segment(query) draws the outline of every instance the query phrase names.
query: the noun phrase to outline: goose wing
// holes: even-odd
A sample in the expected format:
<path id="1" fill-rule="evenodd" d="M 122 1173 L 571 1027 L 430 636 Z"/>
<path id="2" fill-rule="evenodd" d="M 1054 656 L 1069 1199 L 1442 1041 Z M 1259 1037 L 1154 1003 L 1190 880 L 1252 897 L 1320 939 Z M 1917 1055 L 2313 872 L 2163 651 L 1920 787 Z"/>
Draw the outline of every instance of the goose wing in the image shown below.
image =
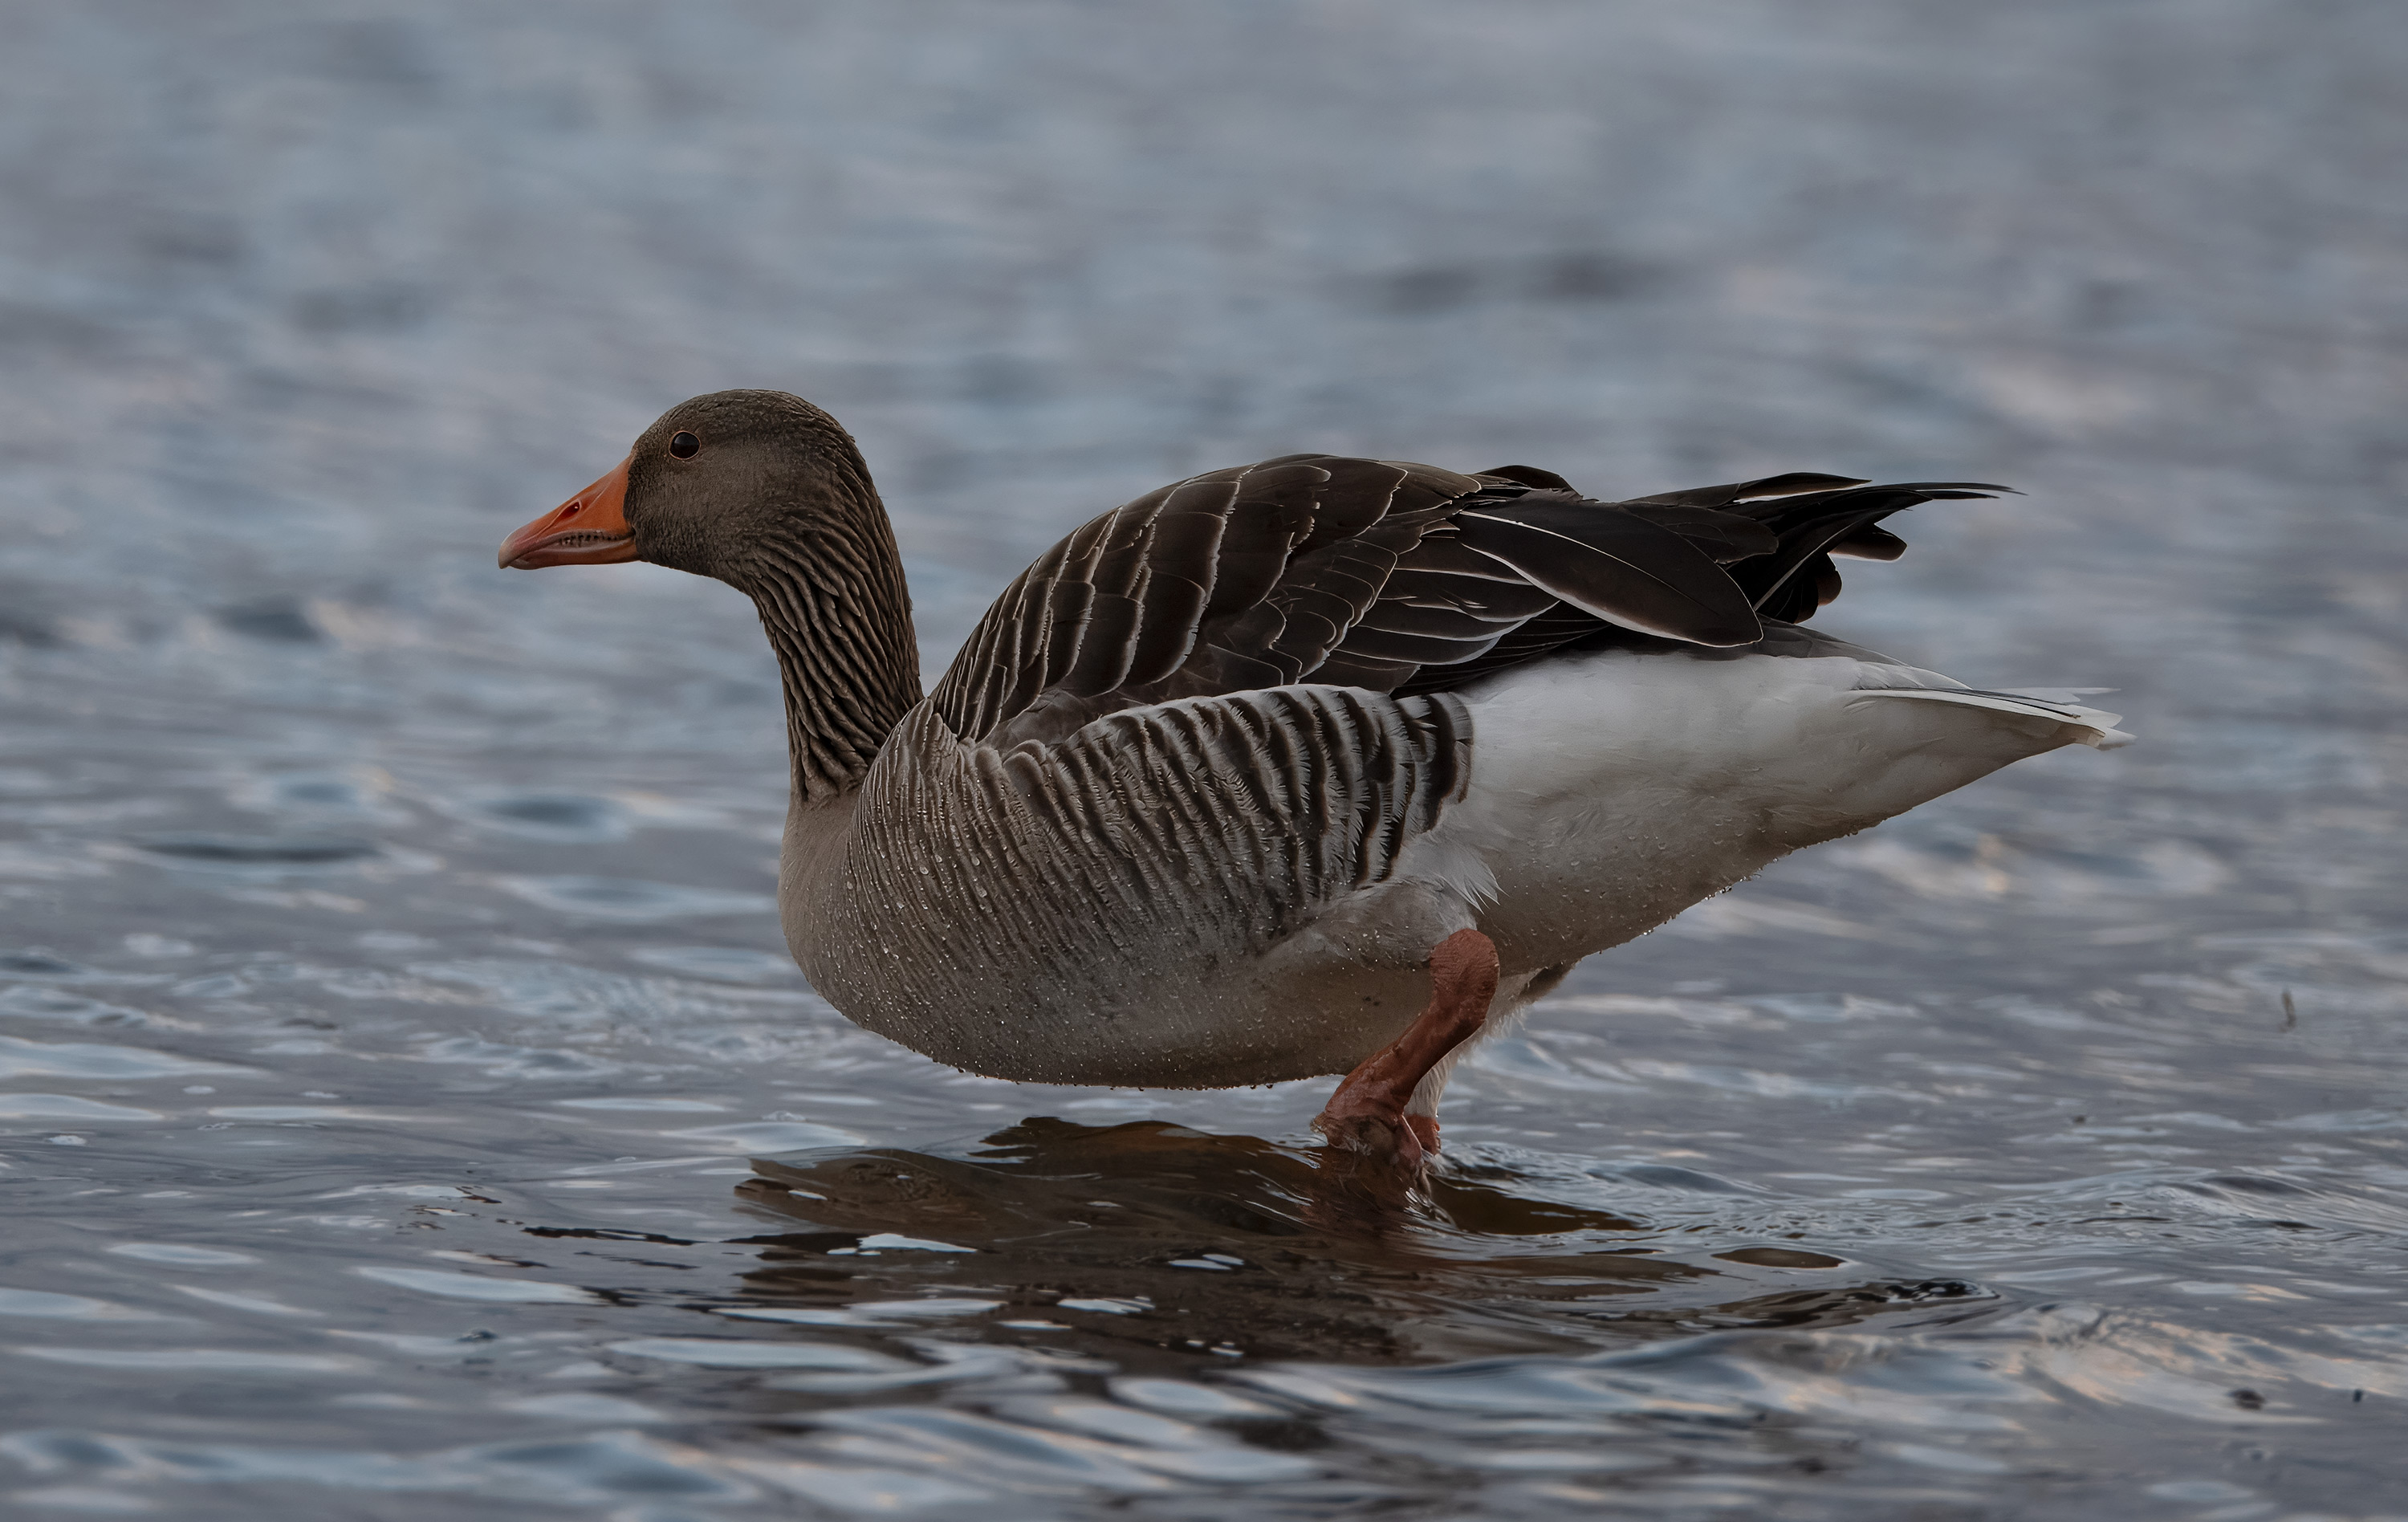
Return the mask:
<path id="1" fill-rule="evenodd" d="M 1717 638 L 1699 627 L 1650 626 L 1642 603 L 1561 597 L 1518 623 L 1488 651 L 1466 661 L 1421 666 L 1384 688 L 1400 694 L 1447 691 L 1561 650 L 1632 646 L 1661 649 L 1684 644 L 1787 653 L 1804 648 L 1785 633 L 1837 596 L 1842 585 L 1833 556 L 1891 561 L 1904 552 L 1904 541 L 1877 524 L 1894 513 L 1925 501 L 1988 496 L 2009 488 L 1971 482 L 1871 485 L 1858 479 L 1799 472 L 1614 502 L 1586 498 L 1549 473 L 1517 466 L 1482 472 L 1483 480 L 1511 479 L 1530 487 L 1522 497 L 1486 512 L 1598 536 L 1614 535 L 1623 517 L 1641 521 L 1683 541 L 1711 561 L 1750 615 Z M 1394 582 L 1429 600 L 1482 596 L 1475 580 L 1498 571 L 1435 545 L 1404 568 L 1440 573 Z M 1467 534 L 1466 547 L 1494 559 L 1499 544 Z"/>
<path id="2" fill-rule="evenodd" d="M 936 710 L 962 739 L 1008 747 L 1027 739 L 1058 739 L 1101 715 L 1153 703 L 1284 686 L 1310 680 L 1378 596 L 1400 558 L 1446 523 L 1456 503 L 1482 494 L 1482 481 L 1436 467 L 1302 454 L 1206 473 L 1156 490 L 1085 524 L 1043 554 L 998 597 L 930 697 Z"/>
<path id="3" fill-rule="evenodd" d="M 2003 490 L 1970 482 L 1873 486 L 1854 479 L 1799 472 L 1618 502 L 1586 498 L 1552 472 L 1514 466 L 1469 475 L 1413 463 L 1302 453 L 1206 473 L 1156 490 L 1087 524 L 1044 553 L 1004 592 L 970 637 L 929 701 L 961 739 L 1002 748 L 1063 739 L 1101 716 L 1148 705 L 1312 683 L 1400 696 L 1445 691 L 1569 646 L 1652 641 L 1735 649 L 1761 641 L 1766 619 L 1799 623 L 1839 590 L 1833 555 L 1889 559 L 1904 547 L 1879 521 L 1915 503 Z"/>

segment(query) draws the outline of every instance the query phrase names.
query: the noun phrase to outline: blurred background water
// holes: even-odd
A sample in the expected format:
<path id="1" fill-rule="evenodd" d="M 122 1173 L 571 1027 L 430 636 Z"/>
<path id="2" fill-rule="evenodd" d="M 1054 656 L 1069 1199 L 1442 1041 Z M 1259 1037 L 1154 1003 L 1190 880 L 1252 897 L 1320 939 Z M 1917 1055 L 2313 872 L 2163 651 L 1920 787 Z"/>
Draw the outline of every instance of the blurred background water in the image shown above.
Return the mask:
<path id="1" fill-rule="evenodd" d="M 705 1518 L 753 1516 L 2408 1516 L 2408 1041 L 2403 810 L 2408 352 L 2408 13 L 2380 0 L 1291 3 L 140 4 L 8 5 L 0 93 L 0 1500 L 15 1515 Z M 670 402 L 733 384 L 797 390 L 855 431 L 898 519 L 932 672 L 1002 581 L 1073 524 L 1176 475 L 1300 449 L 1554 468 L 1610 496 L 1795 469 L 2014 482 L 2028 496 L 1920 510 L 1902 564 L 1860 567 L 1826 625 L 1973 682 L 2116 686 L 2139 747 L 2050 756 L 1774 871 L 1580 972 L 1457 1079 L 1435 1211 L 1376 1232 L 1313 1205 L 1306 1127 L 1326 1084 L 1203 1095 L 1045 1088 L 953 1074 L 849 1027 L 786 962 L 770 902 L 784 778 L 775 671 L 746 604 L 724 587 L 651 567 L 496 573 L 497 539 L 595 477 Z"/>

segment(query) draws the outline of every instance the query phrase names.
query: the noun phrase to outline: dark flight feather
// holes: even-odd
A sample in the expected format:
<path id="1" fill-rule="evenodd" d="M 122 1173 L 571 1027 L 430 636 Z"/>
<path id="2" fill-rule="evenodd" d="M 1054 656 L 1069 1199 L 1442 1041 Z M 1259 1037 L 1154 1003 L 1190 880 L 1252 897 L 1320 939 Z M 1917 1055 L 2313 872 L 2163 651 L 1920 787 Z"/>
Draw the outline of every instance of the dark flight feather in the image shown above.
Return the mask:
<path id="1" fill-rule="evenodd" d="M 1528 508 L 1519 503 L 1458 514 L 1454 522 L 1459 539 L 1468 547 L 1506 562 L 1534 584 L 1608 622 L 1645 633 L 1713 646 L 1739 645 L 1761 637 L 1757 620 L 1730 577 L 1681 535 L 1605 503 L 1548 503 Z"/>

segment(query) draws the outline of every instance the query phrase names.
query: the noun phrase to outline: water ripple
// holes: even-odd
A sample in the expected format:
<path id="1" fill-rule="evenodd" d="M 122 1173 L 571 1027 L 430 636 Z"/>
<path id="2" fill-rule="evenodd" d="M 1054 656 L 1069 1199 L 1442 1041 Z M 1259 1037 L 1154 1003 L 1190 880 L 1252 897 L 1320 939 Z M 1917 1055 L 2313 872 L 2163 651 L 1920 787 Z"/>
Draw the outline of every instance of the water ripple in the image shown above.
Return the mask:
<path id="1" fill-rule="evenodd" d="M 352 1272 L 376 1282 L 438 1297 L 480 1301 L 520 1303 L 595 1303 L 601 1299 L 591 1291 L 575 1285 L 536 1281 L 495 1278 L 441 1271 L 372 1265 L 355 1267 Z"/>
<path id="2" fill-rule="evenodd" d="M 179 1056 L 172 1054 L 117 1045 L 90 1043 L 50 1043 L 0 1035 L 0 1079 L 32 1075 L 70 1077 L 98 1080 L 128 1080 L 234 1073 L 247 1070 L 230 1064 Z"/>
<path id="3" fill-rule="evenodd" d="M 499 885 L 527 901 L 564 914 L 630 923 L 652 922 L 674 918 L 772 912 L 777 905 L 771 896 L 617 878 L 566 876 L 543 878 L 517 877 L 499 879 Z"/>

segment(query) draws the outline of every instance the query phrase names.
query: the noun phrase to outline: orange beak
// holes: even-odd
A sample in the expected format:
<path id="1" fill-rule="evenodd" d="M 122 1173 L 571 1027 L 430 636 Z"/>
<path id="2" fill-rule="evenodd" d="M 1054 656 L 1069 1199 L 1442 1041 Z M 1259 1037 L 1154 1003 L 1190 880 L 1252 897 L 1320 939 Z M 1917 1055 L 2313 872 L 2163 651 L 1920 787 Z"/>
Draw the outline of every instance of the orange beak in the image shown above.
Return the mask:
<path id="1" fill-rule="evenodd" d="M 561 507 L 513 532 L 504 542 L 497 556 L 501 567 L 530 569 L 561 565 L 594 565 L 625 562 L 638 558 L 633 534 L 623 514 L 631 455 Z"/>

